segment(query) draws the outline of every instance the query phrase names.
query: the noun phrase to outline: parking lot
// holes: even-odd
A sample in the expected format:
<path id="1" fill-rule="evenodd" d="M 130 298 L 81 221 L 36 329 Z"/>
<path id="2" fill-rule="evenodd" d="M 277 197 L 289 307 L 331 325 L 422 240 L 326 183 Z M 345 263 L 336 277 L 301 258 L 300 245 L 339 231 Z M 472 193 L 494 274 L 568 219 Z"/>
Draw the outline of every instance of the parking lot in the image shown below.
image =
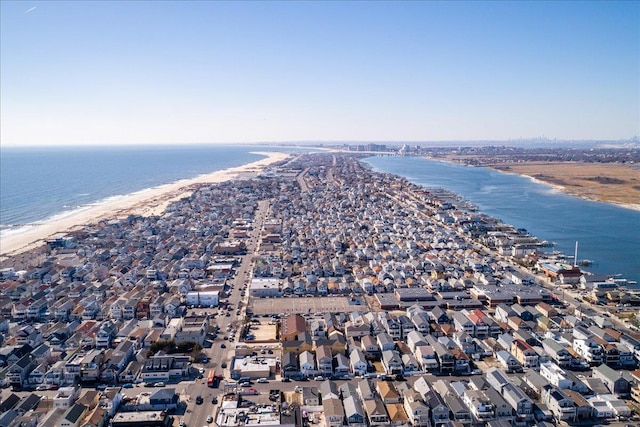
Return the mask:
<path id="1" fill-rule="evenodd" d="M 349 304 L 349 299 L 346 297 L 303 297 L 299 298 L 250 298 L 248 310 L 255 315 L 274 314 L 299 314 L 312 313 L 310 314 L 329 312 L 333 313 L 357 311 L 366 309 L 366 306 Z"/>

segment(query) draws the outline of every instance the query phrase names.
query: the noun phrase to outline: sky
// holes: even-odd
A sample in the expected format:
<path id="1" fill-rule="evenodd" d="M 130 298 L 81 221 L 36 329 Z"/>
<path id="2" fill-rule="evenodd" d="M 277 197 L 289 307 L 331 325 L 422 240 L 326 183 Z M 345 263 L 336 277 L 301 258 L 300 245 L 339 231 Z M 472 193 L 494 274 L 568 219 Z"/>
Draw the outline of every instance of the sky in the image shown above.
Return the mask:
<path id="1" fill-rule="evenodd" d="M 445 141 L 506 140 L 541 137 L 569 140 L 619 140 L 640 135 L 640 1 L 553 2 L 501 1 L 316 2 L 132 1 L 0 1 L 0 7 L 0 146 L 220 143 L 312 141 Z"/>

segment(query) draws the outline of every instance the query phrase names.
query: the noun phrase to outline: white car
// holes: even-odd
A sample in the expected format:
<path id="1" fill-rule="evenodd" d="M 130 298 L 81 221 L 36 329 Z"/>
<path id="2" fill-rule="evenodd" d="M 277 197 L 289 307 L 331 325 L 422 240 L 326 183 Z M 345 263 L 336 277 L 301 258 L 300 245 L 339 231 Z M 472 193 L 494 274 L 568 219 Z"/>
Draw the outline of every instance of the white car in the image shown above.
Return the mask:
<path id="1" fill-rule="evenodd" d="M 257 380 L 257 383 L 268 383 L 268 379 L 266 378 L 261 378 Z"/>
<path id="2" fill-rule="evenodd" d="M 211 423 L 213 420 L 212 416 L 210 415 L 209 415 L 206 420 L 207 423 Z"/>

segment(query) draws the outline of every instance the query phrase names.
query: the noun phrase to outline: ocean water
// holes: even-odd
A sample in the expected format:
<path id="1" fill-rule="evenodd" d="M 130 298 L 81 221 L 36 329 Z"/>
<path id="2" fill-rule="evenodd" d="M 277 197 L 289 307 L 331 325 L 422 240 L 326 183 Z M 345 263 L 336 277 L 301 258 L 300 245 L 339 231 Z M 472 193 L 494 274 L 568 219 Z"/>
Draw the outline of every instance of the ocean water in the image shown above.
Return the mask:
<path id="1" fill-rule="evenodd" d="M 403 176 L 415 184 L 431 188 L 443 188 L 459 195 L 477 206 L 481 212 L 517 227 L 526 229 L 541 240 L 546 240 L 555 243 L 554 249 L 573 257 L 577 240 L 578 244 L 578 258 L 596 261 L 587 271 L 605 274 L 619 274 L 628 279 L 640 282 L 640 212 L 610 204 L 589 201 L 559 193 L 550 186 L 536 182 L 526 177 L 503 173 L 486 168 L 466 166 L 416 157 L 376 156 L 365 160 L 374 170 Z"/>
<path id="2" fill-rule="evenodd" d="M 90 147 L 20 148 L 1 148 L 0 157 L 0 235 L 19 232 L 30 225 L 67 215 L 91 205 L 161 185 L 249 163 L 265 157 L 251 152 L 258 151 L 290 151 L 282 148 L 263 146 L 252 146 L 188 145 L 184 146 Z"/>

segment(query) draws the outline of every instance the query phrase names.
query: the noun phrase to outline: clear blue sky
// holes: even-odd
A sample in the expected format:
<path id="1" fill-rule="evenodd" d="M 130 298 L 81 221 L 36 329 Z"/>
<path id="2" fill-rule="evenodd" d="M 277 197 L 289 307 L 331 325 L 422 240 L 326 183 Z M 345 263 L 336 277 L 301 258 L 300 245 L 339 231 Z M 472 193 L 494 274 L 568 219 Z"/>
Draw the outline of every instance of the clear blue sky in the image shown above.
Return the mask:
<path id="1" fill-rule="evenodd" d="M 543 136 L 564 139 L 626 139 L 640 134 L 640 3 L 636 1 L 502 2 L 300 2 L 2 1 L 0 13 L 1 145 L 195 143 L 289 141 L 401 141 L 498 140 Z"/>

